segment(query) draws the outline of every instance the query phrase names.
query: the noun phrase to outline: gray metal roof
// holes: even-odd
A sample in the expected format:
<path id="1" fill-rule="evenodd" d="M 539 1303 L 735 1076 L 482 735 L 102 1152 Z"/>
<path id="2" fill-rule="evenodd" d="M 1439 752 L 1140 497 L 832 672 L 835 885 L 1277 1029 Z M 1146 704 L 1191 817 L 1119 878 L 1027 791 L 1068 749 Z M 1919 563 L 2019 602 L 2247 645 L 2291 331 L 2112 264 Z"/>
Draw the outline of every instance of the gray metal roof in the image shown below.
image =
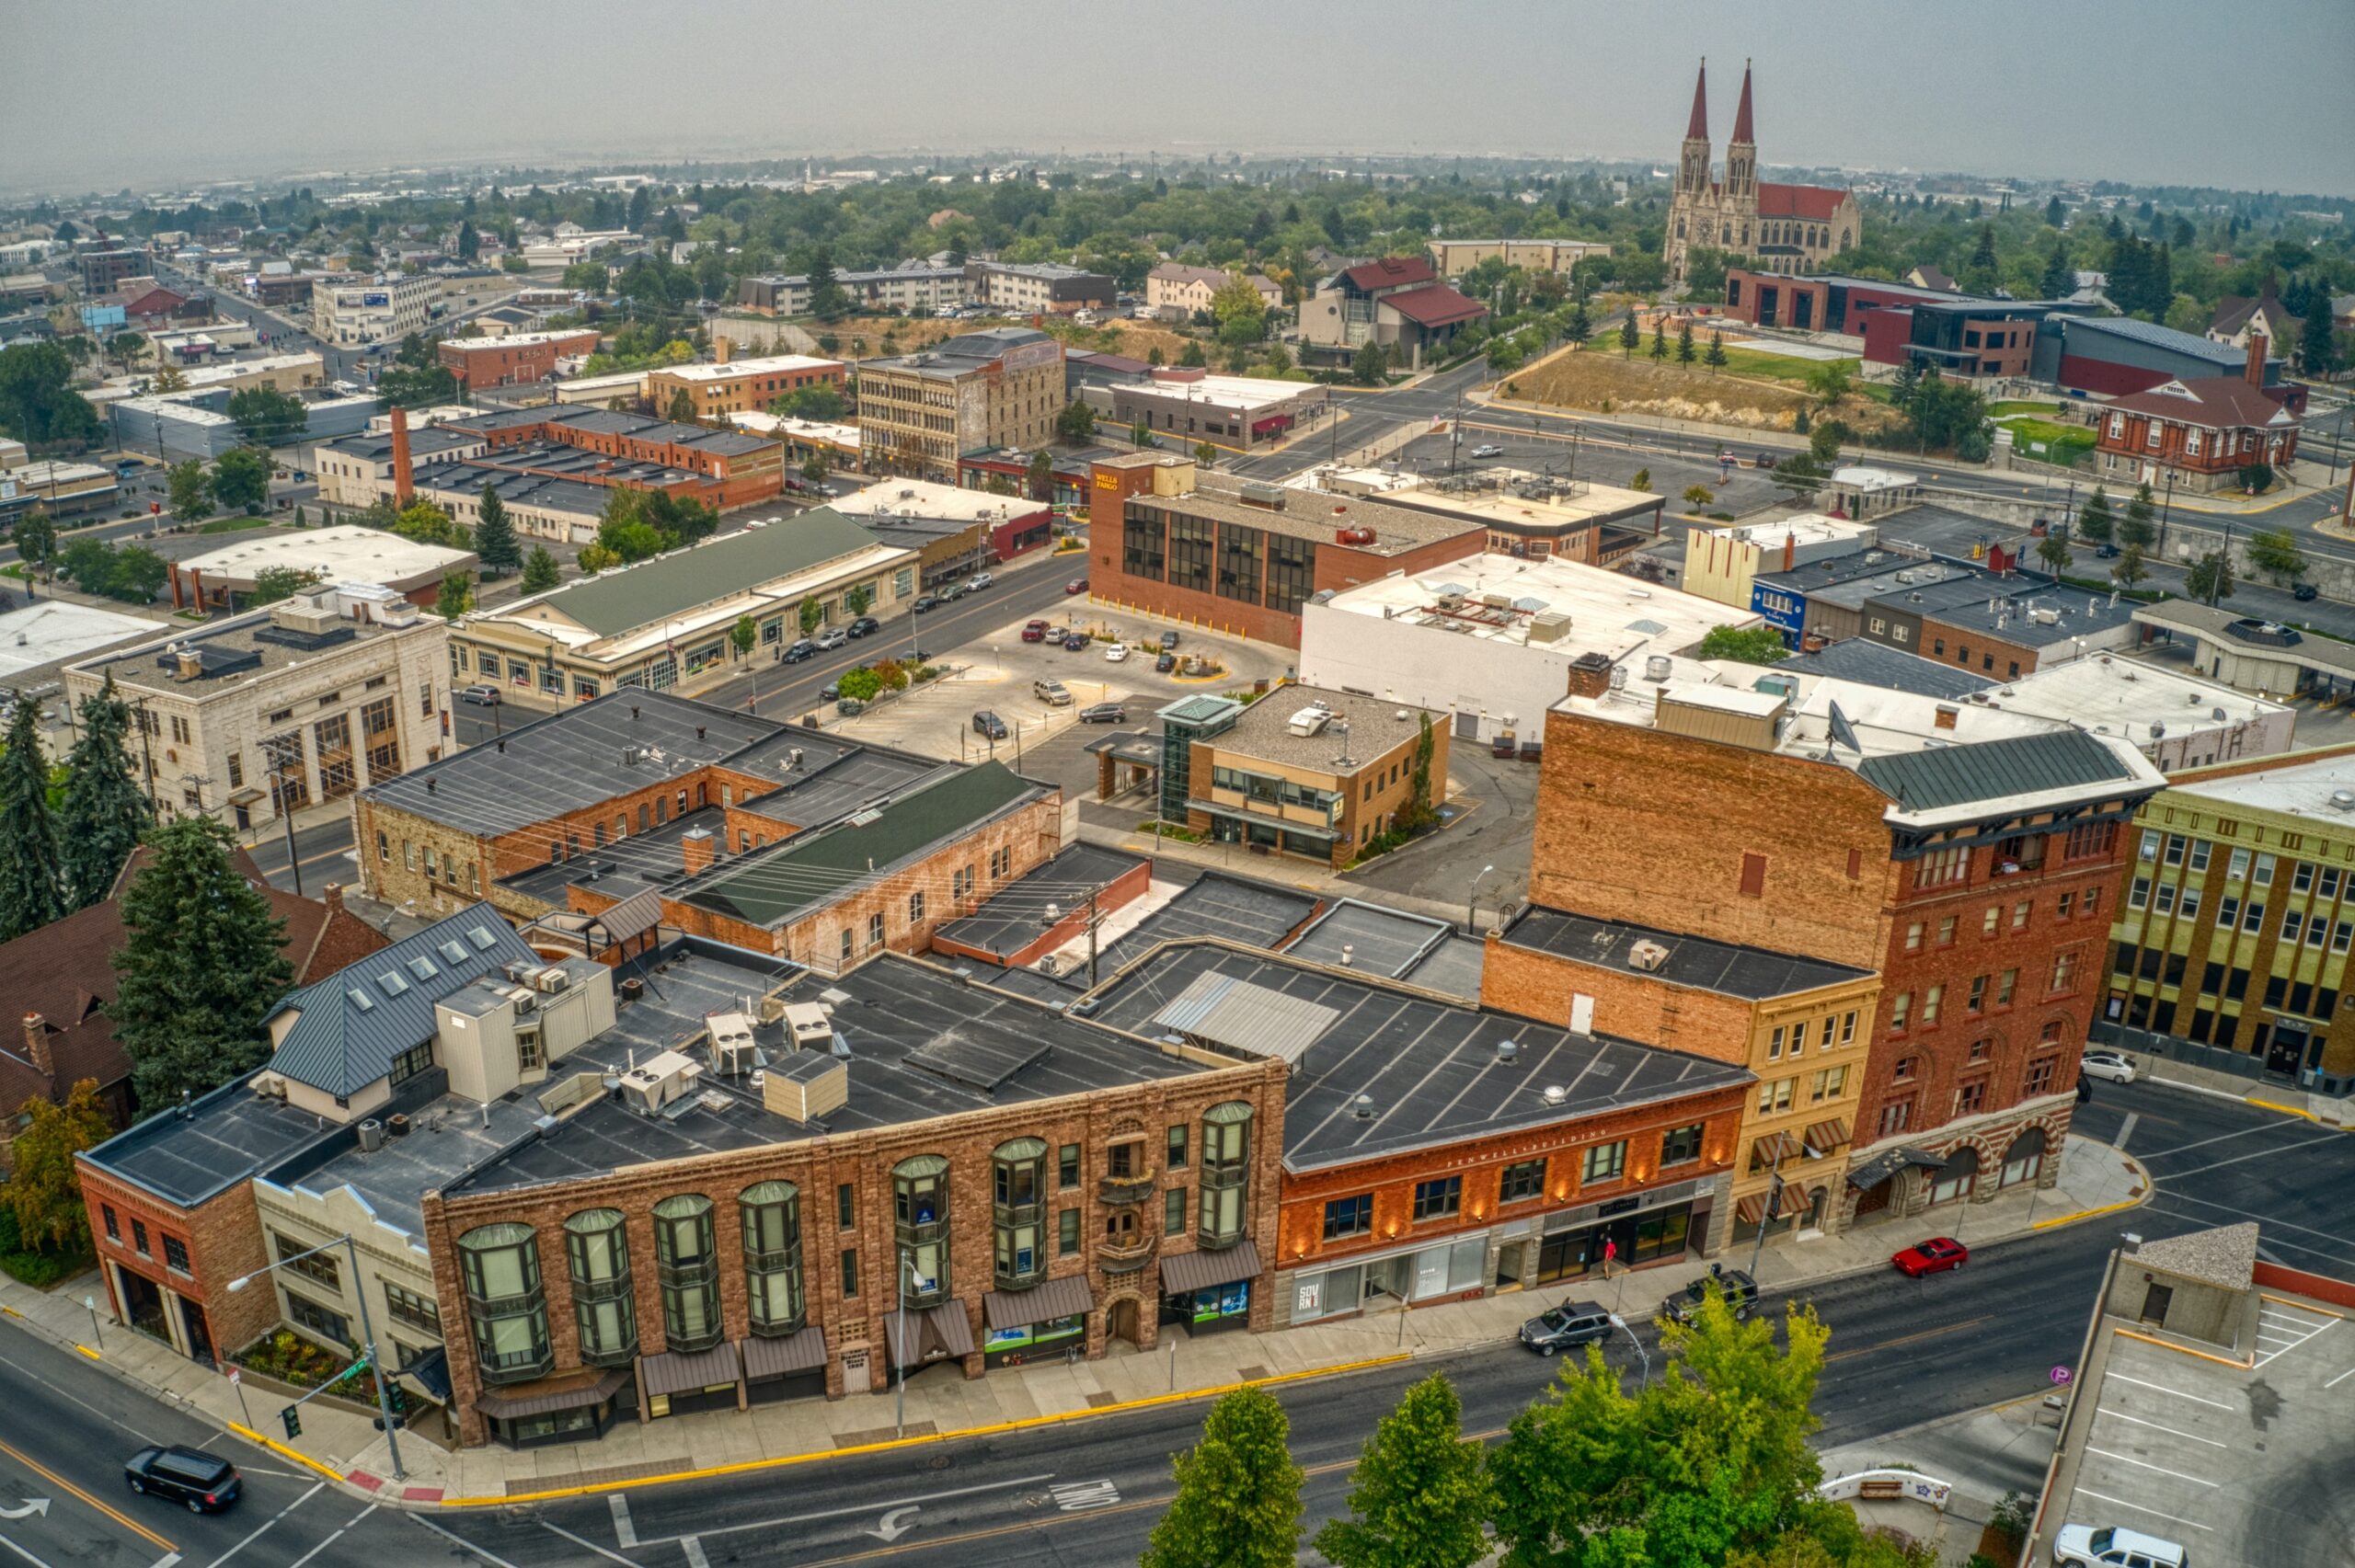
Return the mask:
<path id="1" fill-rule="evenodd" d="M 291 1011 L 299 1015 L 271 1058 L 270 1068 L 287 1077 L 334 1095 L 351 1095 L 388 1075 L 394 1058 L 436 1036 L 435 1003 L 511 963 L 540 963 L 491 904 L 472 906 L 284 998 L 271 1013 L 272 1019 Z"/>
<path id="2" fill-rule="evenodd" d="M 1143 863 L 1142 858 L 1079 841 L 1017 880 L 1000 888 L 969 916 L 939 926 L 936 937 L 999 956 L 1023 948 L 1053 923 L 1046 912 L 1050 907 L 1064 912 L 1086 904 L 1089 898 Z"/>
<path id="3" fill-rule="evenodd" d="M 1832 643 L 1814 653 L 1798 655 L 1777 666 L 1778 671 L 1830 677 L 1942 700 L 1959 700 L 1996 684 L 1991 680 L 1858 636 Z"/>
<path id="4" fill-rule="evenodd" d="M 2097 784 L 2130 782 L 2134 776 L 2110 750 L 2086 732 L 2074 728 L 1959 746 L 1864 758 L 1855 768 L 1860 776 L 1909 811 L 1935 810 L 1972 802 Z"/>
<path id="5" fill-rule="evenodd" d="M 2228 373 L 2245 366 L 2245 351 L 2201 337 L 2129 316 L 2104 317 L 2069 316 L 2063 330 L 2069 337 L 2086 330 L 2109 335 L 2212 362 Z"/>
<path id="6" fill-rule="evenodd" d="M 881 544 L 867 528 L 829 506 L 800 513 L 780 525 L 726 534 L 555 590 L 539 600 L 599 635 L 611 636 L 681 616 L 715 601 Z"/>
<path id="7" fill-rule="evenodd" d="M 1153 1033 L 1178 1035 L 1229 1051 L 1296 1062 L 1338 1017 L 1335 1009 L 1230 975 L 1210 972 L 1199 974 L 1181 993 L 1150 1018 Z"/>

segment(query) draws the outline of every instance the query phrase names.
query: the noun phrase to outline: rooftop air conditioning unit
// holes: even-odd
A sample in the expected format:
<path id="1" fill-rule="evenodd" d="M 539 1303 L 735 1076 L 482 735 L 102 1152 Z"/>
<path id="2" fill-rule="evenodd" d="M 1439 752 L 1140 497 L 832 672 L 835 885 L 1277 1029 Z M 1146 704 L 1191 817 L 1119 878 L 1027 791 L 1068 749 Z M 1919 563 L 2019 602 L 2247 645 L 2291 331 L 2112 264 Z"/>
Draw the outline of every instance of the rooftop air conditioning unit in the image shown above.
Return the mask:
<path id="1" fill-rule="evenodd" d="M 1301 737 L 1314 737 L 1322 732 L 1331 721 L 1333 716 L 1329 710 L 1311 706 L 1298 709 L 1289 718 L 1287 727 L 1292 734 Z"/>
<path id="2" fill-rule="evenodd" d="M 1644 972 L 1657 972 L 1668 959 L 1671 950 L 1664 944 L 1646 938 L 1632 944 L 1627 953 L 1627 961 L 1630 967 Z"/>
<path id="3" fill-rule="evenodd" d="M 754 1062 L 756 1051 L 752 1017 L 741 1012 L 729 1011 L 707 1013 L 706 1018 L 715 1070 L 723 1074 L 733 1076 L 750 1070 Z"/>
<path id="4" fill-rule="evenodd" d="M 788 1003 L 784 1006 L 782 1017 L 792 1044 L 796 1049 L 831 1050 L 833 1042 L 832 1008 L 820 1003 Z"/>
<path id="5" fill-rule="evenodd" d="M 621 1079 L 620 1093 L 625 1104 L 641 1115 L 653 1116 L 691 1093 L 703 1072 L 702 1067 L 682 1052 L 668 1049 L 628 1070 Z"/>

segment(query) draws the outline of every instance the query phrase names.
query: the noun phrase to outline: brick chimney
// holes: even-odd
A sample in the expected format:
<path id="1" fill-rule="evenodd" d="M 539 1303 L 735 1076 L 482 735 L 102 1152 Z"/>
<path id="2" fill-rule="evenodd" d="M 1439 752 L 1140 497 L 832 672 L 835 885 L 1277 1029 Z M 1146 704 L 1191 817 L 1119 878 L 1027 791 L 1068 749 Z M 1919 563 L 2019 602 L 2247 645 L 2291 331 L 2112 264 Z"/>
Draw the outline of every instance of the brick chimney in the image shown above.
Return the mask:
<path id="1" fill-rule="evenodd" d="M 1607 692 L 1610 687 L 1611 660 L 1600 652 L 1589 652 L 1578 656 L 1569 665 L 1568 695 L 1598 698 Z"/>
<path id="2" fill-rule="evenodd" d="M 720 365 L 728 365 L 731 361 L 732 340 L 724 337 L 714 338 L 713 344 L 715 362 Z"/>
<path id="3" fill-rule="evenodd" d="M 2253 331 L 2248 336 L 2246 359 L 2245 368 L 2245 378 L 2251 386 L 2261 390 L 2265 384 L 2265 373 L 2269 345 L 2268 338 L 2261 333 Z"/>
<path id="4" fill-rule="evenodd" d="M 1795 531 L 1786 532 L 1783 554 L 1782 571 L 1786 572 L 1792 571 L 1796 565 L 1796 539 Z"/>
<path id="5" fill-rule="evenodd" d="M 713 864 L 716 849 L 714 834 L 708 829 L 699 828 L 684 834 L 681 841 L 684 870 L 691 877 Z"/>
<path id="6" fill-rule="evenodd" d="M 393 481 L 396 506 L 406 508 L 413 498 L 413 480 L 407 414 L 405 408 L 396 406 L 390 413 L 390 429 L 392 443 Z"/>
<path id="7" fill-rule="evenodd" d="M 36 1012 L 24 1014 L 23 1028 L 28 1056 L 39 1071 L 46 1078 L 55 1079 L 55 1068 L 49 1043 L 47 1024 L 44 1016 Z"/>
<path id="8" fill-rule="evenodd" d="M 332 912 L 343 912 L 343 887 L 339 884 L 329 882 L 321 890 L 321 902 Z"/>

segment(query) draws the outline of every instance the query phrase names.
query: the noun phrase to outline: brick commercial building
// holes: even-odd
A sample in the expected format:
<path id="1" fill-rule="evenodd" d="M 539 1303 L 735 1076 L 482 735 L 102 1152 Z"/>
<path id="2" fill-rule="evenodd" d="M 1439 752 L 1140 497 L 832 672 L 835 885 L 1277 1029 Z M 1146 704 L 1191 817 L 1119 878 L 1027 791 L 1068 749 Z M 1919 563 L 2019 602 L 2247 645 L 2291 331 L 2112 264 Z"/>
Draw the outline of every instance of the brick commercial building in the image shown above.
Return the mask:
<path id="1" fill-rule="evenodd" d="M 1055 517 L 1049 502 L 907 477 L 873 484 L 835 498 L 834 509 L 856 521 L 886 544 L 917 552 L 921 559 L 918 587 L 927 590 L 1049 544 Z"/>
<path id="2" fill-rule="evenodd" d="M 686 392 L 697 420 L 718 420 L 735 413 L 764 411 L 780 398 L 809 388 L 823 386 L 842 394 L 845 388 L 845 367 L 838 361 L 798 355 L 786 355 L 738 360 L 729 357 L 723 342 L 718 362 L 661 367 L 647 372 L 645 392 L 659 410 L 670 415 L 678 393 Z"/>
<path id="3" fill-rule="evenodd" d="M 2097 1034 L 2120 1044 L 2146 1047 L 2151 1035 L 2170 1037 L 2169 1054 L 2226 1071 L 2331 1096 L 2355 1087 L 2355 1007 L 2347 1006 L 2349 954 L 2355 942 L 2355 764 L 2342 750 L 2304 761 L 2296 755 L 2177 774 L 2137 815 L 2123 892 L 2113 911 L 2107 992 Z"/>
<path id="4" fill-rule="evenodd" d="M 1648 924 L 1671 910 L 1677 929 L 1719 941 L 1798 955 L 1879 974 L 1882 999 L 1870 1027 L 1846 1183 L 1832 1202 L 1835 1222 L 1992 1194 L 2013 1181 L 2049 1178 L 2068 1116 L 2128 839 L 2120 827 L 2164 780 L 2130 741 L 2061 726 L 1980 742 L 1979 726 L 2031 722 L 1960 704 L 1928 704 L 1927 726 L 1853 720 L 1828 681 L 1798 710 L 1771 676 L 1752 689 L 1683 665 L 1614 688 L 1605 659 L 1575 671 L 1572 693 L 1548 713 L 1530 887 L 1532 900 L 1608 921 Z"/>
<path id="5" fill-rule="evenodd" d="M 2212 492 L 2243 485 L 2242 471 L 2257 464 L 2281 469 L 2295 460 L 2300 418 L 2266 391 L 2267 340 L 2261 333 L 2248 336 L 2243 376 L 2178 379 L 2114 399 L 2097 414 L 2097 463 L 2101 473 L 2126 486 L 2141 483 Z"/>
<path id="6" fill-rule="evenodd" d="M 1197 480 L 1192 461 L 1142 454 L 1097 463 L 1089 522 L 1089 591 L 1095 601 L 1290 647 L 1300 646 L 1301 607 L 1320 591 L 1338 591 L 1403 571 L 1416 573 L 1481 549 L 1486 534 L 1480 523 L 1357 499 L 1324 497 L 1273 486 Z"/>
<path id="7" fill-rule="evenodd" d="M 1594 565 L 1613 565 L 1660 535 L 1665 497 L 1591 482 L 1492 466 L 1426 479 L 1377 468 L 1354 469 L 1320 465 L 1288 482 L 1288 486 L 1337 497 L 1367 497 L 1391 506 L 1477 522 L 1486 528 L 1488 552 L 1534 560 L 1563 559 Z"/>
<path id="8" fill-rule="evenodd" d="M 1176 449 L 1191 452 L 1203 441 L 1234 452 L 1249 452 L 1269 446 L 1319 425 L 1333 414 L 1327 387 L 1318 384 L 1257 377 L 1215 374 L 1200 369 L 1149 368 L 1138 377 L 1091 382 L 1074 394 L 1094 407 L 1102 421 L 1132 429 L 1140 423 Z"/>
<path id="9" fill-rule="evenodd" d="M 914 354 L 862 361 L 858 367 L 858 419 L 863 464 L 869 472 L 903 474 L 951 484 L 957 483 L 959 458 L 967 452 L 1003 446 L 1031 450 L 1049 444 L 1065 397 L 1062 344 L 1033 328 L 1003 327 L 957 336 Z"/>
<path id="10" fill-rule="evenodd" d="M 584 357 L 595 352 L 601 339 L 596 330 L 583 329 L 511 334 L 493 338 L 443 339 L 435 346 L 440 364 L 451 371 L 462 389 L 479 390 L 486 387 L 531 383 L 551 379 L 559 360 Z"/>
<path id="11" fill-rule="evenodd" d="M 717 429 L 590 406 L 538 406 L 485 414 L 440 427 L 458 435 L 480 435 L 488 445 L 482 460 L 496 465 L 536 446 L 572 448 L 612 464 L 639 464 L 683 471 L 708 483 L 706 498 L 723 510 L 775 498 L 782 494 L 785 464 L 782 442 L 736 429 Z"/>

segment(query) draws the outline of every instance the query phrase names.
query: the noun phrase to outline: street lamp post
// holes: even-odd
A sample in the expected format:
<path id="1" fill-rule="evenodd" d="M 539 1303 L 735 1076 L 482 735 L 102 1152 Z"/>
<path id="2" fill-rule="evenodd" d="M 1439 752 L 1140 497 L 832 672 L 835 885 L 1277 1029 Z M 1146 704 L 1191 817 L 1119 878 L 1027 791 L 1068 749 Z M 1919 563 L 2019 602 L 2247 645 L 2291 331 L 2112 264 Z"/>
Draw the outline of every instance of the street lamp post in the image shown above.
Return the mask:
<path id="1" fill-rule="evenodd" d="M 906 1371 L 906 1334 L 908 1312 L 908 1284 L 913 1269 L 913 1256 L 904 1248 L 900 1253 L 899 1283 L 899 1308 L 895 1328 L 896 1356 L 895 1436 L 904 1436 L 904 1392 Z"/>
<path id="2" fill-rule="evenodd" d="M 1779 1173 L 1780 1156 L 1788 1143 L 1788 1133 L 1783 1133 L 1776 1136 L 1775 1154 L 1770 1164 L 1767 1212 L 1762 1216 L 1749 1270 L 1752 1279 L 1755 1281 L 1768 1229 L 1779 1212 L 1783 1185 Z"/>
<path id="3" fill-rule="evenodd" d="M 1467 934 L 1476 935 L 1476 893 L 1480 881 L 1496 870 L 1492 864 L 1485 866 L 1472 880 L 1467 892 L 1467 910 L 1466 927 Z"/>
<path id="4" fill-rule="evenodd" d="M 351 1270 L 354 1295 L 359 1304 L 363 1349 L 376 1390 L 377 1402 L 387 1441 L 389 1461 L 395 1481 L 406 1482 L 407 1476 L 399 1456 L 396 1421 L 389 1399 L 389 1374 L 379 1358 L 354 1239 L 348 1232 L 329 1242 L 228 1281 L 227 1290 L 237 1293 L 262 1276 L 338 1246 L 345 1247 Z"/>

